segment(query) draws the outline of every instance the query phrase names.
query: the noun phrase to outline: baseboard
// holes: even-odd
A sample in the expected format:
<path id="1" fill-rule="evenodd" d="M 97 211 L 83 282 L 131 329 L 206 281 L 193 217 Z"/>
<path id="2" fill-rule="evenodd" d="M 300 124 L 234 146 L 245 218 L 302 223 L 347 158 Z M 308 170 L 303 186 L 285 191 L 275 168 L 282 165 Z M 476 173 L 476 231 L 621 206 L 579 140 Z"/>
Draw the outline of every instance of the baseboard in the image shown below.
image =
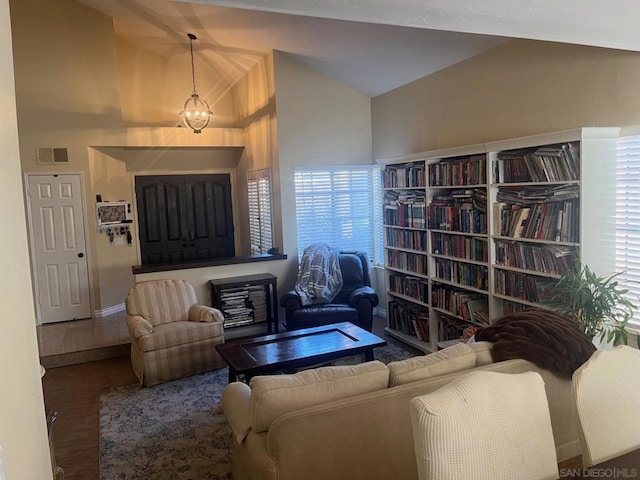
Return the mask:
<path id="1" fill-rule="evenodd" d="M 576 439 L 565 444 L 556 446 L 556 454 L 558 462 L 561 462 L 582 455 L 580 440 Z"/>
<path id="2" fill-rule="evenodd" d="M 103 318 L 108 316 L 117 314 L 125 311 L 125 305 L 123 302 L 122 304 L 116 305 L 99 310 L 96 310 L 94 313 L 95 318 Z"/>
<path id="3" fill-rule="evenodd" d="M 374 313 L 374 314 L 379 316 L 383 318 L 387 318 L 387 311 L 386 309 L 379 306 L 375 308 Z"/>

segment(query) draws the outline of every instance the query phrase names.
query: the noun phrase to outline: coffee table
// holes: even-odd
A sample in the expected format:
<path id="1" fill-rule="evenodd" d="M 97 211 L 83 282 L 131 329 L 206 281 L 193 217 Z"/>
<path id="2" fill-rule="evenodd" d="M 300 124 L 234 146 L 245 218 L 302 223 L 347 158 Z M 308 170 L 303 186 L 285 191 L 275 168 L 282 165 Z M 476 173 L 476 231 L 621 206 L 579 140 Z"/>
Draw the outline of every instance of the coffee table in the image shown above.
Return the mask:
<path id="1" fill-rule="evenodd" d="M 363 354 L 365 361 L 373 360 L 373 348 L 386 345 L 386 341 L 359 327 L 347 322 L 327 325 L 251 338 L 239 339 L 228 343 L 218 344 L 215 348 L 229 366 L 229 382 L 233 382 L 242 376 L 246 382 L 253 376 L 263 374 L 272 374 L 284 370 L 293 370 L 357 354 Z"/>

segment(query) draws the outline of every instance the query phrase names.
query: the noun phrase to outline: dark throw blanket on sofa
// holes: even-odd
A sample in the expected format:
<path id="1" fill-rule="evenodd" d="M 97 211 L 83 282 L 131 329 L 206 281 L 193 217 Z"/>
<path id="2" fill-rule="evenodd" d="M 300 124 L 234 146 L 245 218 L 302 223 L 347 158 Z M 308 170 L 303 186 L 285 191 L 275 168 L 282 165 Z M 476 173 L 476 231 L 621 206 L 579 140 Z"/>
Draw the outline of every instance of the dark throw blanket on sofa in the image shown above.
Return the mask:
<path id="1" fill-rule="evenodd" d="M 320 303 L 330 303 L 337 293 L 341 290 L 343 282 L 339 259 L 340 249 L 330 247 L 324 243 L 316 243 L 308 246 L 304 250 L 295 287 L 297 293 L 303 306 Z"/>
<path id="2" fill-rule="evenodd" d="M 488 341 L 494 343 L 492 354 L 494 361 L 502 361 L 511 359 L 520 358 L 530 361 L 538 366 L 551 371 L 564 378 L 570 378 L 574 371 L 590 358 L 596 349 L 592 342 L 570 318 L 551 311 L 541 310 L 528 310 L 507 315 L 500 319 L 490 326 L 480 330 L 476 334 L 476 341 Z"/>

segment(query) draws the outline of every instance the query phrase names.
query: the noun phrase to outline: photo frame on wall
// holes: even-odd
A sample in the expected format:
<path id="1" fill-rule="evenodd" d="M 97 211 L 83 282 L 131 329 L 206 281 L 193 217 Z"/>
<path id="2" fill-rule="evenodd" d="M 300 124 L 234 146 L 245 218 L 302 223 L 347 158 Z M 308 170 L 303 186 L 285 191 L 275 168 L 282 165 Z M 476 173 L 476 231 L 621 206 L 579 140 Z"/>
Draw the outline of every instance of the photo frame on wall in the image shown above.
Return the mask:
<path id="1" fill-rule="evenodd" d="M 130 219 L 130 206 L 128 202 L 97 202 L 97 217 L 98 227 L 123 223 L 129 223 Z"/>

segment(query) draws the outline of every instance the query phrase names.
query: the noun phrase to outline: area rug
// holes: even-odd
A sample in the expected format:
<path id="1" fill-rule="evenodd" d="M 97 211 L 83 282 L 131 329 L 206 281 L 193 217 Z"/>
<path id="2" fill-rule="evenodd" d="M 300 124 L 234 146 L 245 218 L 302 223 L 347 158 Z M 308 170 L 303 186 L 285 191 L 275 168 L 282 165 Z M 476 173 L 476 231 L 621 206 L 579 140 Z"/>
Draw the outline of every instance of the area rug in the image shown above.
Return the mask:
<path id="1" fill-rule="evenodd" d="M 148 388 L 140 388 L 136 385 L 104 389 L 100 397 L 100 480 L 214 480 L 231 478 L 232 432 L 221 411 L 220 400 L 222 392 L 228 381 L 228 369 L 223 369 L 189 377 Z M 392 345 L 374 349 L 375 358 L 385 363 L 410 357 L 411 353 Z"/>

